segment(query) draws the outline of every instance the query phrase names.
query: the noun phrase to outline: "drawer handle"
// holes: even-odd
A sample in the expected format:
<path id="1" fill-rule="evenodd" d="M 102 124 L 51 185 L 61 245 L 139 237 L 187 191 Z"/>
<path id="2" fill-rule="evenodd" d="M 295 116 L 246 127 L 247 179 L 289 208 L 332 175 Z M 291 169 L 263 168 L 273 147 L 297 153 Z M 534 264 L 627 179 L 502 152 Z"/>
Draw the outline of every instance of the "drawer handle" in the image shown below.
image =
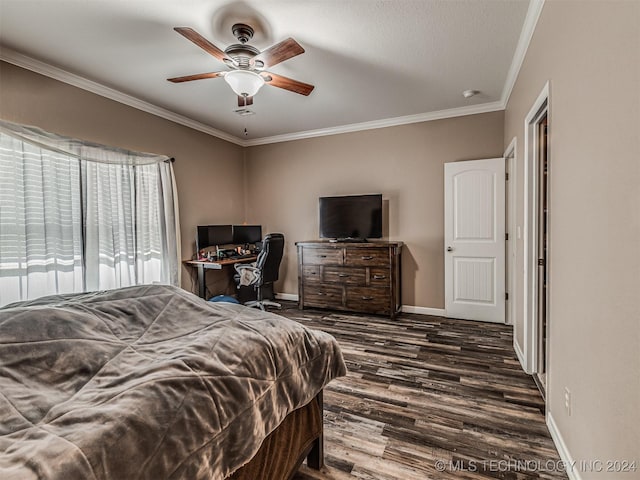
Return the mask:
<path id="1" fill-rule="evenodd" d="M 362 258 L 361 256 L 362 260 L 371 260 L 375 257 L 371 256 L 362 256 Z"/>
<path id="2" fill-rule="evenodd" d="M 317 295 L 320 296 L 325 296 L 326 294 L 322 292 L 317 292 Z"/>
<path id="3" fill-rule="evenodd" d="M 374 275 L 374 277 L 373 278 L 377 280 L 385 279 L 386 277 L 386 275 Z"/>
<path id="4" fill-rule="evenodd" d="M 351 276 L 348 274 L 341 273 L 337 275 L 339 276 L 337 277 L 344 278 Z"/>
<path id="5" fill-rule="evenodd" d="M 316 275 L 316 273 L 314 270 L 313 272 L 309 272 L 310 275 Z"/>
<path id="6" fill-rule="evenodd" d="M 368 296 L 362 296 L 361 299 L 366 301 L 373 300 L 374 297 Z"/>
<path id="7" fill-rule="evenodd" d="M 327 258 L 327 255 L 319 255 L 319 258 Z"/>

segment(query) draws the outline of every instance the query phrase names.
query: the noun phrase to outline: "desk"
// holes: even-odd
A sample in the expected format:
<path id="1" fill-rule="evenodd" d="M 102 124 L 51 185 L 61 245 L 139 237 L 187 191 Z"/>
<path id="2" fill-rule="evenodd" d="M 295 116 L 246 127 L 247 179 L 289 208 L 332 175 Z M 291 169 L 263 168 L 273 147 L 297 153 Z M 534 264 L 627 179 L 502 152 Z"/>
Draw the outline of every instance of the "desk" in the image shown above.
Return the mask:
<path id="1" fill-rule="evenodd" d="M 184 264 L 192 268 L 197 268 L 198 276 L 198 293 L 201 298 L 206 298 L 205 270 L 209 269 L 216 270 L 221 270 L 224 266 L 233 265 L 240 263 L 250 263 L 256 261 L 257 256 L 250 256 L 252 257 L 232 258 L 221 259 L 214 262 L 207 261 L 187 260 L 183 261 Z"/>

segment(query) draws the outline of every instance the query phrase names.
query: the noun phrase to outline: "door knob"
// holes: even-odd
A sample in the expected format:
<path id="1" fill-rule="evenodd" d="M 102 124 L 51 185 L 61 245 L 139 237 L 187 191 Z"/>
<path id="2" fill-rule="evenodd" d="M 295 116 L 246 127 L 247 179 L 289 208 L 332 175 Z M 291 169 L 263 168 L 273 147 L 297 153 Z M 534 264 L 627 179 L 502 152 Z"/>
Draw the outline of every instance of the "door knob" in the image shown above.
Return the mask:
<path id="1" fill-rule="evenodd" d="M 447 250 L 449 252 L 453 251 L 453 249 L 450 245 L 449 247 L 448 245 Z"/>

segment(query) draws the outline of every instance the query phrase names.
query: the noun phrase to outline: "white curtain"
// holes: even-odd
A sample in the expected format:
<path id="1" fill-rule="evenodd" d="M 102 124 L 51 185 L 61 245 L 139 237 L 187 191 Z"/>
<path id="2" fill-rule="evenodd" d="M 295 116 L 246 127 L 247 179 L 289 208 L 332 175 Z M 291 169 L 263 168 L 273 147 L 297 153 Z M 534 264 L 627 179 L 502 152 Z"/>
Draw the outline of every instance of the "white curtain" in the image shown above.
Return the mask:
<path id="1" fill-rule="evenodd" d="M 179 285 L 179 254 L 180 246 L 177 201 L 172 165 L 168 157 L 127 151 L 80 141 L 47 133 L 35 128 L 22 126 L 0 121 L 0 271 L 0 305 L 14 301 L 49 294 L 104 289 L 155 282 Z"/>
<path id="2" fill-rule="evenodd" d="M 82 249 L 82 218 L 79 176 L 80 165 L 78 160 L 55 152 L 48 151 L 24 142 L 0 132 L 0 305 L 23 299 L 32 299 L 50 292 L 68 293 L 82 291 L 84 285 Z"/>

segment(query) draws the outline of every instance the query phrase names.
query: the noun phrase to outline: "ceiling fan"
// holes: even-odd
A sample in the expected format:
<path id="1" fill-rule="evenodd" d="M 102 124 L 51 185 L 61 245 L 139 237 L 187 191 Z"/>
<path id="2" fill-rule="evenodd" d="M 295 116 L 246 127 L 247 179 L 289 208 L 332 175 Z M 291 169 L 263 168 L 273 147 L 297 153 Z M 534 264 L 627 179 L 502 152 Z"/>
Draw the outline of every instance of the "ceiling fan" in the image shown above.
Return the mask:
<path id="1" fill-rule="evenodd" d="M 177 83 L 210 78 L 223 77 L 238 96 L 238 106 L 253 105 L 253 97 L 264 84 L 270 85 L 294 92 L 306 96 L 310 94 L 314 86 L 264 70 L 305 52 L 295 39 L 289 38 L 272 46 L 261 52 L 256 48 L 247 43 L 254 35 L 253 28 L 245 24 L 234 24 L 232 28 L 233 33 L 240 43 L 231 45 L 223 51 L 214 45 L 193 29 L 186 27 L 176 27 L 174 30 L 228 66 L 231 70 L 197 74 L 167 79 L 172 82 Z"/>

